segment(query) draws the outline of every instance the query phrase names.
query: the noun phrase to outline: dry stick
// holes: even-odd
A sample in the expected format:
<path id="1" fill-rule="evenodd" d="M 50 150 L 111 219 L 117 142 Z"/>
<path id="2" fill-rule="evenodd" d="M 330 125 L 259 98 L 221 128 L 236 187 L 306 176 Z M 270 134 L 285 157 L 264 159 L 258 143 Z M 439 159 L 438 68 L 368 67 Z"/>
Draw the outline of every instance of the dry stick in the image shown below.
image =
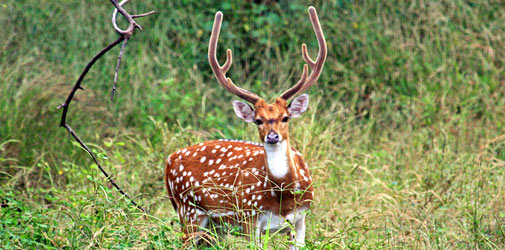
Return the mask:
<path id="1" fill-rule="evenodd" d="M 126 44 L 128 40 L 128 38 L 124 39 L 122 44 L 118 58 L 118 59 L 115 72 L 113 87 L 111 95 L 111 101 L 113 101 L 114 95 L 116 90 L 116 86 L 117 80 L 118 72 L 120 65 L 124 50 Z"/>
<path id="2" fill-rule="evenodd" d="M 137 207 L 140 210 L 145 213 L 145 210 L 141 207 L 127 194 L 119 187 L 111 177 L 104 169 L 98 161 L 96 157 L 93 153 L 81 139 L 77 135 L 70 126 L 66 123 L 66 119 L 68 111 L 69 105 L 78 89 L 84 89 L 80 86 L 82 81 L 87 74 L 89 70 L 94 64 L 97 60 L 101 58 L 105 53 L 120 43 L 123 39 L 122 36 L 101 50 L 88 64 L 78 79 L 71 92 L 64 103 L 59 106 L 58 109 L 63 108 L 63 112 L 61 121 L 59 126 L 65 127 L 68 131 L 81 146 L 86 150 L 100 170 L 104 174 L 107 179 L 121 194 L 131 201 L 131 203 Z"/>
<path id="3" fill-rule="evenodd" d="M 114 83 L 114 90 L 116 84 L 117 74 L 123 51 L 128 39 L 130 38 L 136 28 L 142 30 L 141 26 L 136 23 L 133 19 L 139 17 L 147 16 L 156 13 L 153 11 L 138 15 L 129 15 L 121 6 L 129 0 L 125 0 L 119 4 L 116 0 L 109 0 L 115 7 L 112 20 L 114 29 L 120 34 L 119 38 L 108 45 L 92 58 L 92 59 L 87 65 L 79 77 L 72 90 L 64 103 L 59 106 L 58 109 L 63 108 L 62 116 L 60 124 L 61 127 L 65 127 L 72 136 L 90 155 L 95 163 L 111 184 L 125 197 L 130 200 L 131 203 L 144 213 L 147 212 L 140 206 L 126 193 L 116 184 L 112 178 L 104 169 L 98 161 L 96 157 L 93 153 L 81 139 L 77 135 L 67 123 L 66 120 L 69 106 L 74 96 L 78 89 L 85 90 L 81 87 L 81 83 L 88 72 L 95 62 L 111 49 L 123 41 L 123 44 L 119 54 Z M 126 31 L 119 29 L 115 21 L 115 17 L 118 10 L 130 24 Z M 113 91 L 112 98 L 113 97 L 114 93 Z"/>
<path id="4" fill-rule="evenodd" d="M 101 58 L 104 54 L 121 42 L 124 38 L 120 37 L 119 38 L 108 45 L 103 49 L 96 55 L 93 58 L 88 64 L 83 71 L 79 77 L 71 92 L 65 101 L 65 102 L 58 106 L 58 109 L 64 108 L 63 111 L 62 118 L 60 124 L 60 126 L 64 127 L 66 123 L 66 118 L 68 110 L 69 105 L 72 100 L 74 95 L 78 89 L 85 90 L 80 86 L 82 81 L 87 74 L 89 70 L 94 64 L 97 60 Z"/>

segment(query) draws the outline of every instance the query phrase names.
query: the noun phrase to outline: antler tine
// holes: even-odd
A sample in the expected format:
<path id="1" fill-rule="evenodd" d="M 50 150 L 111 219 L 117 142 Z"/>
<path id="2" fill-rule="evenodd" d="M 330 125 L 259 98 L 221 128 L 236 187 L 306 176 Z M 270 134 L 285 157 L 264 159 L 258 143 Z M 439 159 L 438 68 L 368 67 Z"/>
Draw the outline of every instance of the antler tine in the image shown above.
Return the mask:
<path id="1" fill-rule="evenodd" d="M 216 78 L 221 85 L 228 91 L 249 102 L 254 104 L 261 98 L 253 93 L 244 89 L 237 87 L 232 81 L 229 77 L 226 77 L 226 73 L 231 66 L 232 62 L 232 53 L 230 49 L 227 50 L 227 57 L 225 62 L 223 66 L 220 65 L 217 59 L 217 44 L 219 37 L 220 30 L 223 16 L 222 12 L 218 11 L 215 16 L 215 18 L 209 43 L 208 57 L 210 65 Z"/>
<path id="2" fill-rule="evenodd" d="M 225 73 L 228 71 L 231 66 L 232 62 L 232 53 L 231 49 L 227 49 L 227 55 L 225 63 L 221 68 L 222 72 Z"/>
<path id="3" fill-rule="evenodd" d="M 302 54 L 305 62 L 310 65 L 311 69 L 312 68 L 315 66 L 315 62 L 312 60 L 308 54 L 307 49 L 307 47 L 305 43 L 303 43 L 302 46 Z"/>
<path id="4" fill-rule="evenodd" d="M 306 64 L 304 64 L 302 75 L 301 79 L 291 88 L 284 92 L 280 97 L 286 101 L 299 92 L 304 83 L 306 82 L 308 74 L 308 65 Z"/>
<path id="5" fill-rule="evenodd" d="M 308 54 L 306 44 L 302 44 L 302 54 L 303 58 L 306 63 L 303 70 L 301 79 L 292 87 L 280 95 L 282 99 L 287 100 L 299 93 L 304 91 L 314 84 L 320 76 L 327 54 L 327 48 L 326 43 L 322 29 L 315 8 L 311 6 L 308 9 L 309 14 L 312 25 L 318 42 L 319 50 L 318 55 L 316 61 L 312 60 Z M 308 63 L 312 71 L 311 73 L 307 78 L 306 73 L 306 68 Z"/>

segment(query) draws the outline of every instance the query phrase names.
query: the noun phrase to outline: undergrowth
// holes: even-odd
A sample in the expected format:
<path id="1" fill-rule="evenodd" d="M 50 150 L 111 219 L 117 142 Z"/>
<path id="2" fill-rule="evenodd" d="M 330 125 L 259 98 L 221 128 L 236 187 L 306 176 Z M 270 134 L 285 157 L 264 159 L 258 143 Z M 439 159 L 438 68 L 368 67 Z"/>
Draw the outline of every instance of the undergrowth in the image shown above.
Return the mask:
<path id="1" fill-rule="evenodd" d="M 117 37 L 110 24 L 111 4 L 105 1 L 58 1 L 0 1 L 0 167 L 0 249 L 82 249 L 87 248 L 120 249 L 126 248 L 175 249 L 182 247 L 179 221 L 167 197 L 162 178 L 164 159 L 178 148 L 211 139 L 232 138 L 257 141 L 257 132 L 253 125 L 245 124 L 232 113 L 231 101 L 235 98 L 220 87 L 213 76 L 207 60 L 207 45 L 215 11 L 223 10 L 224 19 L 218 51 L 222 62 L 227 47 L 235 53 L 230 75 L 236 84 L 271 100 L 298 80 L 302 70 L 301 43 L 306 42 L 311 55 L 317 54 L 317 43 L 305 9 L 311 4 L 316 6 L 328 43 L 328 58 L 319 82 L 308 90 L 311 100 L 309 111 L 299 118 L 291 120 L 291 140 L 309 164 L 315 183 L 315 201 L 307 219 L 307 249 L 505 249 L 505 153 L 504 118 L 505 12 L 499 1 L 280 1 L 276 4 L 255 4 L 244 1 L 132 1 L 125 6 L 135 14 L 156 10 L 156 15 L 138 21 L 145 28 L 128 43 L 120 70 L 118 88 L 114 102 L 109 101 L 118 48 L 106 55 L 89 73 L 70 108 L 69 123 L 98 155 L 100 160 L 121 186 L 148 210 L 148 215 L 143 215 L 112 189 L 88 156 L 59 125 L 60 113 L 56 108 L 64 99 L 81 71 L 92 56 Z M 245 238 L 230 236 L 210 249 L 244 249 L 249 245 Z M 286 249 L 287 239 L 281 235 L 269 235 L 268 248 Z"/>

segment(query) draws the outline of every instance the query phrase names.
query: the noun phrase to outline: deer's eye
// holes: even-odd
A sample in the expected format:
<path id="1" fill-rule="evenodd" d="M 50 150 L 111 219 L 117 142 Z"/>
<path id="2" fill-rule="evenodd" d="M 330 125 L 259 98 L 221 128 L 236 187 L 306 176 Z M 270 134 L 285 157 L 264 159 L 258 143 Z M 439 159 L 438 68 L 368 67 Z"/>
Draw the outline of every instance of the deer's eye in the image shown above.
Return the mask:
<path id="1" fill-rule="evenodd" d="M 262 125 L 263 123 L 264 122 L 260 119 L 256 119 L 255 122 L 257 125 Z"/>
<path id="2" fill-rule="evenodd" d="M 290 117 L 288 116 L 286 116 L 282 118 L 282 122 L 286 123 L 287 122 L 289 121 Z"/>

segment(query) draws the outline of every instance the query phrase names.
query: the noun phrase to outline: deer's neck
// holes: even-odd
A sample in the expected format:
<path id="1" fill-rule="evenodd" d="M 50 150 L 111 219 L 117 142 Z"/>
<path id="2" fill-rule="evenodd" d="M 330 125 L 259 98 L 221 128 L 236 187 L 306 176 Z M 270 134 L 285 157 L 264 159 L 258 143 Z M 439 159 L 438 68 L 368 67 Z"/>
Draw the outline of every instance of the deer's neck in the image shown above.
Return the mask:
<path id="1" fill-rule="evenodd" d="M 268 174 L 271 180 L 275 181 L 278 185 L 284 186 L 289 185 L 296 180 L 291 180 L 295 172 L 293 168 L 294 166 L 290 144 L 288 140 L 283 140 L 282 142 L 275 144 L 264 144 L 267 168 L 268 168 Z"/>

